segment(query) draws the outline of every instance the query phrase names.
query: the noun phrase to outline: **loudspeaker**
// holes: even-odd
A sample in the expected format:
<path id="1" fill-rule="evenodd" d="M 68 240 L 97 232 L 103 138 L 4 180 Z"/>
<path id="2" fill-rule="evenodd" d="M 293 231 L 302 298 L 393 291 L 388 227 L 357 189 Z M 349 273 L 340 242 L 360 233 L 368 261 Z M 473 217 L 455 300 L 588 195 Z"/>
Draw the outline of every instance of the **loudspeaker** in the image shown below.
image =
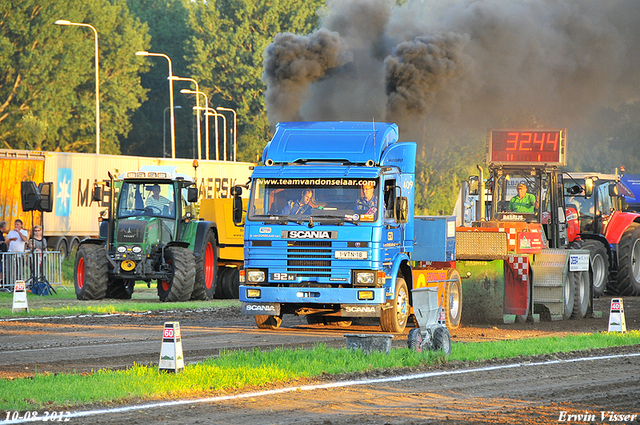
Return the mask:
<path id="1" fill-rule="evenodd" d="M 52 212 L 53 207 L 52 190 L 53 182 L 43 182 L 38 185 L 38 189 L 41 197 L 40 205 L 38 209 L 43 212 Z"/>
<path id="2" fill-rule="evenodd" d="M 22 208 L 25 212 L 39 209 L 39 207 L 42 199 L 39 192 L 35 182 L 31 181 L 22 181 L 21 184 L 21 192 Z"/>

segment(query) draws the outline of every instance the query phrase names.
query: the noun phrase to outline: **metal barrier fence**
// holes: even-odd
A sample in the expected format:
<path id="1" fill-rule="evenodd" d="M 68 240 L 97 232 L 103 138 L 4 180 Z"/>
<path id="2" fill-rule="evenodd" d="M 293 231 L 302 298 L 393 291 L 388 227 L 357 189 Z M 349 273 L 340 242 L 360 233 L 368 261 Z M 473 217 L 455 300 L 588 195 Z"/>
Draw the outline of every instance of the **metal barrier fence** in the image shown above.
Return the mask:
<path id="1" fill-rule="evenodd" d="M 45 279 L 53 287 L 58 287 L 62 286 L 62 262 L 64 258 L 59 251 L 47 251 L 43 252 L 3 252 L 0 259 L 2 278 L 2 282 L 0 286 L 0 290 L 13 292 L 15 280 L 24 280 L 29 288 L 32 283 L 36 281 Z"/>

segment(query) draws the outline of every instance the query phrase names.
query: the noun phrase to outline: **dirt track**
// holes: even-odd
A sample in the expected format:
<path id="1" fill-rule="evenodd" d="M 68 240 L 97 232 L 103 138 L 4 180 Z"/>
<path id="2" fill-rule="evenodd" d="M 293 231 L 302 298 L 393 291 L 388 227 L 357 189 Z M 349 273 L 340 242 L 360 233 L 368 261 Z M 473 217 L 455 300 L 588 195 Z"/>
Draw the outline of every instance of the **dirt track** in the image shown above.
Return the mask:
<path id="1" fill-rule="evenodd" d="M 640 357 L 599 362 L 596 368 L 591 362 L 567 363 L 552 366 L 509 369 L 391 383 L 261 397 L 244 400 L 145 410 L 133 413 L 73 419 L 77 423 L 146 423 L 159 419 L 167 423 L 345 423 L 349 422 L 392 423 L 532 423 L 556 421 L 561 411 L 608 410 L 633 412 L 640 409 L 637 395 L 640 391 Z M 241 315 L 238 307 L 222 309 L 206 309 L 199 311 L 152 312 L 144 314 L 0 321 L 0 376 L 6 378 L 32 375 L 36 366 L 38 372 L 83 372 L 105 368 L 124 368 L 134 364 L 158 364 L 163 322 L 178 321 L 181 327 L 186 362 L 197 361 L 226 349 L 312 346 L 321 341 L 331 346 L 344 347 L 344 333 L 380 333 L 376 324 L 363 322 L 348 328 L 307 325 L 304 319 L 286 315 L 282 328 L 276 331 L 257 330 L 251 317 Z M 567 321 L 515 324 L 490 324 L 462 327 L 452 331 L 453 341 L 469 341 L 526 338 L 534 336 L 603 331 L 607 329 L 610 299 L 606 297 L 595 301 L 595 310 L 603 313 L 601 317 Z M 628 330 L 640 329 L 640 298 L 624 299 Z M 437 368 L 442 371 L 484 366 L 452 363 Z M 407 331 L 393 339 L 393 347 L 405 347 Z M 640 352 L 638 347 L 606 350 L 610 353 Z M 377 373 L 343 377 L 338 379 L 365 378 L 389 375 Z M 539 361 L 545 358 L 521 358 L 517 362 Z M 399 371 L 392 374 L 403 374 L 417 371 Z"/>

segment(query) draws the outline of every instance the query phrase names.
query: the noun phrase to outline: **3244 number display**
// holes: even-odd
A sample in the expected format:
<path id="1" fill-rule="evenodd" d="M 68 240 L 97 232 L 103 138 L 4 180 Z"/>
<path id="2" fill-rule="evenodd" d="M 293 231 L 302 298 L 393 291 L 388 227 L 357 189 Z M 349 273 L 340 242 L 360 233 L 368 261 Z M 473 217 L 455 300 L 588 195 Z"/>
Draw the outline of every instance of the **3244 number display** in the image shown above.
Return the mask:
<path id="1" fill-rule="evenodd" d="M 489 130 L 488 139 L 487 159 L 489 164 L 533 164 L 566 165 L 566 129 L 553 129 L 549 130 Z"/>

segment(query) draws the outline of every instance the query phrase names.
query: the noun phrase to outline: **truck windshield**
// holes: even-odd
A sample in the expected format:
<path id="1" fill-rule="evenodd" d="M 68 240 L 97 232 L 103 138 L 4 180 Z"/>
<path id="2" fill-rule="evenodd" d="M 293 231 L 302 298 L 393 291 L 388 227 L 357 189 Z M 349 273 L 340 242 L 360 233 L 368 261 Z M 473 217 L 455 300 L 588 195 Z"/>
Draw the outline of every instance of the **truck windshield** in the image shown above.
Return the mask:
<path id="1" fill-rule="evenodd" d="M 118 208 L 118 218 L 143 215 L 146 216 L 156 216 L 168 218 L 175 218 L 175 214 L 174 189 L 173 184 L 150 182 L 134 183 L 125 181 L 122 185 Z"/>
<path id="2" fill-rule="evenodd" d="M 380 208 L 379 181 L 373 179 L 323 178 L 305 179 L 283 179 L 259 178 L 254 181 L 250 202 L 248 219 L 258 221 L 287 219 L 295 221 L 312 219 L 313 221 L 334 220 L 358 222 L 372 222 L 378 219 Z"/>

